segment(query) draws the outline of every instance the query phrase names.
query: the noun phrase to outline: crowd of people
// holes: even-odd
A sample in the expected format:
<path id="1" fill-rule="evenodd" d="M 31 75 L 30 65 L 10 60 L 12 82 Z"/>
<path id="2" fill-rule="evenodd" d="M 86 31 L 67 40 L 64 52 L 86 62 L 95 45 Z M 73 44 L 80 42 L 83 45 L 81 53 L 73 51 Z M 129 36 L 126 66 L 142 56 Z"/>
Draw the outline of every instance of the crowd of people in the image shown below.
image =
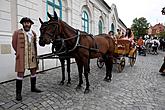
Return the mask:
<path id="1" fill-rule="evenodd" d="M 122 39 L 129 40 L 133 46 L 134 42 L 134 35 L 130 28 L 127 28 L 126 31 L 125 36 L 123 32 L 122 33 L 120 29 L 117 29 L 117 33 L 115 35 L 113 31 L 109 31 L 109 35 L 116 41 L 118 39 Z"/>

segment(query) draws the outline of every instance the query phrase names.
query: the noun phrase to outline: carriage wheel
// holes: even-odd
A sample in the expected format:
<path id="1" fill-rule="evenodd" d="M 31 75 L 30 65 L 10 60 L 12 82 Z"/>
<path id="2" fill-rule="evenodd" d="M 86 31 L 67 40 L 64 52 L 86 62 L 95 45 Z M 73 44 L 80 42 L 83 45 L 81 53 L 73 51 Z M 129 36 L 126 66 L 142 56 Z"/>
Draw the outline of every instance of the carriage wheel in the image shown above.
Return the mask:
<path id="1" fill-rule="evenodd" d="M 117 65 L 117 69 L 118 73 L 121 73 L 123 70 L 125 66 L 125 58 L 120 58 L 119 63 Z"/>
<path id="2" fill-rule="evenodd" d="M 137 51 L 135 51 L 131 57 L 130 59 L 129 57 L 130 62 L 130 66 L 133 67 L 136 61 Z"/>
<path id="3" fill-rule="evenodd" d="M 101 68 L 104 66 L 104 61 L 102 57 L 98 57 L 100 58 L 97 58 L 97 65 L 100 69 Z"/>

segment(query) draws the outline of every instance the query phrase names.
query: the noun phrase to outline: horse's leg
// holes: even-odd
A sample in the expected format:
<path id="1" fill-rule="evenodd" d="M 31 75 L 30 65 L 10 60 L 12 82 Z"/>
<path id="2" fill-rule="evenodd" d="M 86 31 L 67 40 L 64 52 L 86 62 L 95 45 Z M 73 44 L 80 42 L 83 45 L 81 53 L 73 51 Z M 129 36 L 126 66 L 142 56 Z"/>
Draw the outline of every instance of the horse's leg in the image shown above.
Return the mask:
<path id="1" fill-rule="evenodd" d="M 82 74 L 83 70 L 83 66 L 82 62 L 77 59 L 75 59 L 78 67 L 79 77 L 79 83 L 76 88 L 77 89 L 81 89 L 82 86 L 81 86 L 83 83 Z"/>
<path id="2" fill-rule="evenodd" d="M 112 67 L 113 61 L 112 59 L 112 63 L 111 65 L 111 61 L 108 55 L 104 55 L 103 57 L 105 62 L 106 70 L 106 75 L 104 79 L 104 81 L 110 82 L 108 81 L 110 81 L 112 76 L 111 77 Z"/>
<path id="3" fill-rule="evenodd" d="M 91 51 L 89 52 L 88 63 L 88 73 L 90 73 L 90 61 Z"/>
<path id="4" fill-rule="evenodd" d="M 59 59 L 61 63 L 62 75 L 62 82 L 61 80 L 60 85 L 63 85 L 64 84 L 65 76 L 65 60 L 63 58 L 59 58 Z"/>
<path id="5" fill-rule="evenodd" d="M 108 66 L 109 67 L 108 65 L 108 61 L 106 59 L 105 61 L 106 73 L 106 75 L 104 79 L 104 81 L 108 81 L 108 77 L 109 75 L 108 76 L 109 70 Z"/>
<path id="6" fill-rule="evenodd" d="M 109 58 L 109 74 L 108 72 L 109 76 L 108 80 L 111 81 L 112 77 L 112 73 L 113 63 L 113 58 Z M 111 57 L 111 56 L 110 55 L 110 57 Z"/>
<path id="7" fill-rule="evenodd" d="M 89 90 L 90 83 L 89 85 L 88 73 L 90 68 L 89 67 L 89 61 L 88 60 L 90 59 L 87 59 L 87 60 L 84 66 L 84 74 L 86 81 L 86 87 L 84 93 L 86 93 L 84 94 L 89 93 L 90 89 Z"/>
<path id="8" fill-rule="evenodd" d="M 106 75 L 104 79 L 105 80 L 107 80 L 108 76 L 108 64 L 107 57 L 108 56 L 104 55 L 102 57 L 105 63 L 106 71 Z"/>
<path id="9" fill-rule="evenodd" d="M 90 57 L 88 60 L 88 71 L 86 72 L 90 73 Z"/>
<path id="10" fill-rule="evenodd" d="M 67 60 L 67 68 L 68 76 L 68 80 L 67 84 L 71 84 L 70 69 L 70 58 L 65 59 Z"/>

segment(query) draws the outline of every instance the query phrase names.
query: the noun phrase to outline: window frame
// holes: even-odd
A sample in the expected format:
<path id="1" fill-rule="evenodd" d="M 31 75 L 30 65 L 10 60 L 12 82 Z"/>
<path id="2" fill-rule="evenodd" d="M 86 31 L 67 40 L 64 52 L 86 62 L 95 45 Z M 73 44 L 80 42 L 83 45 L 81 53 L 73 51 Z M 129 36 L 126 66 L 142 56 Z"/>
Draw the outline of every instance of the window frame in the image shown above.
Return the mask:
<path id="1" fill-rule="evenodd" d="M 48 12 L 48 5 L 52 7 L 53 7 L 53 11 L 55 11 L 57 8 L 60 12 L 59 15 L 61 16 L 59 16 L 62 20 L 62 2 L 63 1 L 59 0 L 59 4 L 55 4 L 55 0 L 52 1 L 54 2 L 52 2 L 48 0 L 46 2 L 46 14 Z M 48 16 L 46 15 L 46 20 L 48 20 Z"/>
<path id="2" fill-rule="evenodd" d="M 115 28 L 114 23 L 111 23 L 111 29 L 110 30 L 114 32 L 115 32 Z"/>
<path id="3" fill-rule="evenodd" d="M 89 16 L 87 12 L 87 11 L 84 10 L 82 13 L 82 25 L 83 31 L 87 32 L 88 34 L 89 32 Z"/>
<path id="4" fill-rule="evenodd" d="M 101 20 L 99 20 L 98 26 L 99 30 L 99 34 L 102 34 L 103 32 L 103 21 Z"/>

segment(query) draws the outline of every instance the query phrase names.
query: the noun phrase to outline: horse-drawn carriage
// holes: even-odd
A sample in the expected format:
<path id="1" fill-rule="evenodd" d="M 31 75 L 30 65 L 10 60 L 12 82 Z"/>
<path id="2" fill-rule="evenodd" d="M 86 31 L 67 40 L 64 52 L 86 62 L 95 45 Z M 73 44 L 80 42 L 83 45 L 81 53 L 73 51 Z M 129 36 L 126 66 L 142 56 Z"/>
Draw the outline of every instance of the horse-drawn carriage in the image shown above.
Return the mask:
<path id="1" fill-rule="evenodd" d="M 113 63 L 116 64 L 117 68 L 118 73 L 119 72 L 122 72 L 125 66 L 126 59 L 124 58 L 128 57 L 129 58 L 129 62 L 131 67 L 135 64 L 137 53 L 137 49 L 133 47 L 130 41 L 128 40 L 122 39 L 118 39 L 115 47 L 115 51 L 113 57 Z M 97 65 L 100 69 L 101 68 L 104 66 L 104 61 L 102 57 L 99 57 L 97 60 Z"/>
<path id="2" fill-rule="evenodd" d="M 40 46 L 44 46 L 47 44 L 53 43 L 54 46 L 58 49 L 54 52 L 55 54 L 60 56 L 62 55 L 71 56 L 71 58 L 74 58 L 78 68 L 79 78 L 79 83 L 76 88 L 76 89 L 80 89 L 82 88 L 83 80 L 82 74 L 83 72 L 86 80 L 86 87 L 84 93 L 89 93 L 90 90 L 89 87 L 90 86 L 89 81 L 88 75 L 90 68 L 89 63 L 90 65 L 90 59 L 97 58 L 101 56 L 105 56 L 104 60 L 106 67 L 106 74 L 104 80 L 108 82 L 112 80 L 112 73 L 113 59 L 112 57 L 108 57 L 107 56 L 113 56 L 114 51 L 116 46 L 116 54 L 115 58 L 120 60 L 115 60 L 117 61 L 121 61 L 119 62 L 121 70 L 120 71 L 122 70 L 123 66 L 123 62 L 125 63 L 124 59 L 124 55 L 130 58 L 130 62 L 131 66 L 133 66 L 135 62 L 136 58 L 136 49 L 131 49 L 130 43 L 130 41 L 128 47 L 127 44 L 129 43 L 120 43 L 120 39 L 117 44 L 119 45 L 115 46 L 115 41 L 106 34 L 102 34 L 93 36 L 92 35 L 85 32 L 83 32 L 70 26 L 65 22 L 60 19 L 59 20 L 56 12 L 54 12 L 54 17 L 52 17 L 48 12 L 48 16 L 51 20 L 44 22 L 40 19 L 39 19 L 41 24 L 40 31 L 39 44 Z M 123 47 L 128 49 L 124 49 L 124 51 L 118 51 Z M 63 77 L 62 82 L 62 84 L 65 79 L 65 77 Z M 55 42 L 56 42 L 57 41 L 61 43 L 54 43 Z"/>

